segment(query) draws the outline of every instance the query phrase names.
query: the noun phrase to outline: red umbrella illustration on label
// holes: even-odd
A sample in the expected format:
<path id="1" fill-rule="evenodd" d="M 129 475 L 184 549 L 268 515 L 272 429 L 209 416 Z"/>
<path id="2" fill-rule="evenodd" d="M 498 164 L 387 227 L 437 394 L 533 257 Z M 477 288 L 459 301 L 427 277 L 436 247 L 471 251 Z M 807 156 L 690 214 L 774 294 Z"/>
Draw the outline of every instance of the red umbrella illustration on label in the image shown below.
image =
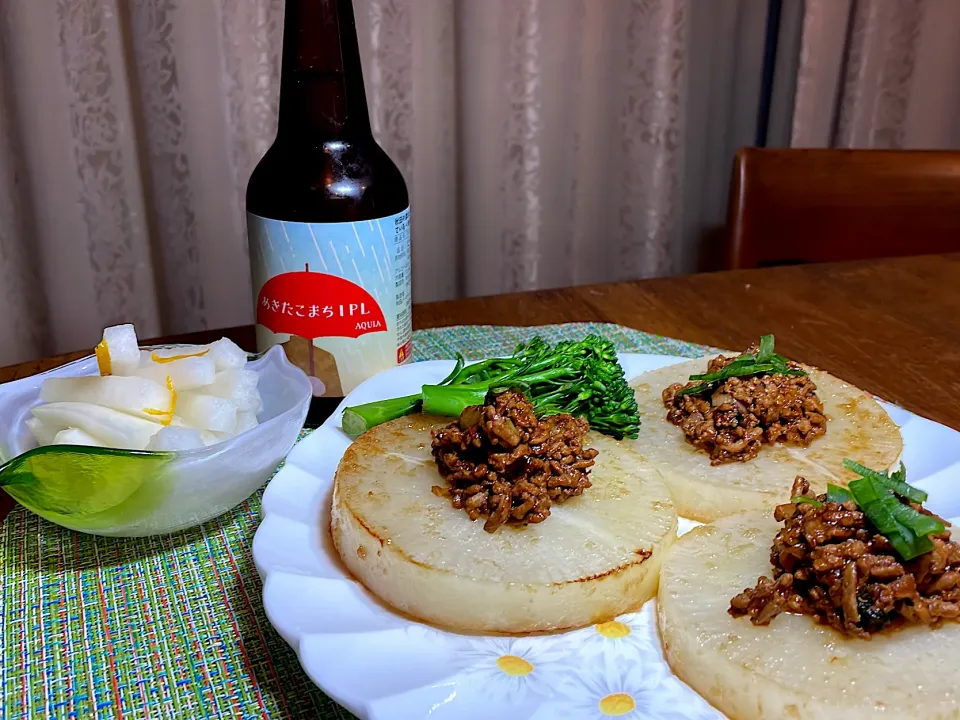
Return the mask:
<path id="1" fill-rule="evenodd" d="M 369 333 L 386 332 L 387 326 L 383 312 L 375 298 L 363 288 L 341 277 L 317 272 L 311 272 L 307 264 L 304 271 L 283 273 L 270 278 L 260 290 L 257 303 L 257 322 L 275 333 L 290 334 L 307 342 L 284 344 L 289 359 L 308 372 L 314 382 L 314 395 L 342 395 L 336 362 L 331 354 L 313 346 L 313 339 L 320 337 L 358 338 Z M 322 355 L 318 364 L 314 358 L 315 352 Z"/>

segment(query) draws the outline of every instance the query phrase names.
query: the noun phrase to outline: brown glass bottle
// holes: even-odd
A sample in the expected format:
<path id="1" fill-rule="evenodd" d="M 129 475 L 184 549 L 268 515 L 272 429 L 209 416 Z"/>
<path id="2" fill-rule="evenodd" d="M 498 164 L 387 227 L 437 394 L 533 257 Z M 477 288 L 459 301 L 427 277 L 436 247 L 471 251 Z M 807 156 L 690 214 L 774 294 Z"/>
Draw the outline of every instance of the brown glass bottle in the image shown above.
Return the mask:
<path id="1" fill-rule="evenodd" d="M 409 199 L 401 172 L 373 138 L 365 95 L 352 0 L 286 0 L 285 10 L 278 135 L 250 177 L 246 198 L 258 329 L 258 350 L 282 342 L 290 360 L 318 379 L 308 424 L 315 424 L 331 413 L 346 392 L 367 376 L 409 359 L 410 346 Z"/>

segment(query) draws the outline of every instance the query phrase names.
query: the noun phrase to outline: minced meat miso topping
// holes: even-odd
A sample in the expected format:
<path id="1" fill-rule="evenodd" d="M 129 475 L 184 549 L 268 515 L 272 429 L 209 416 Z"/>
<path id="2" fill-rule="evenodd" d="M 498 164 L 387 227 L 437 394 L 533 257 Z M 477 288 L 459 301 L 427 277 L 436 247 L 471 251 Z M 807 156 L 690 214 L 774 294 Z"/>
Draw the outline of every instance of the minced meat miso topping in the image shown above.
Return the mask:
<path id="1" fill-rule="evenodd" d="M 773 336 L 764 336 L 758 346 L 753 346 L 737 358 L 728 358 L 721 355 L 709 361 L 706 374 L 692 376 L 687 384 L 673 383 L 662 392 L 662 399 L 667 411 L 667 420 L 681 428 L 687 441 L 710 456 L 711 465 L 750 460 L 756 457 L 764 443 L 787 442 L 805 446 L 826 433 L 826 418 L 815 385 L 800 366 L 773 352 Z"/>
<path id="2" fill-rule="evenodd" d="M 464 509 L 471 520 L 486 517 L 484 529 L 492 533 L 505 523 L 522 524 L 543 522 L 549 515 L 552 503 L 561 502 L 578 495 L 591 486 L 588 475 L 597 453 L 596 449 L 584 449 L 582 440 L 590 427 L 585 419 L 565 414 L 536 418 L 532 404 L 520 392 L 508 391 L 495 395 L 490 405 L 466 407 L 457 422 L 432 433 L 432 451 L 440 473 L 447 480 L 448 487 L 433 486 L 434 494 L 451 498 L 454 508 Z"/>
<path id="3" fill-rule="evenodd" d="M 793 500 L 775 508 L 775 519 L 785 524 L 774 539 L 771 552 L 772 577 L 760 577 L 756 585 L 733 598 L 728 612 L 734 616 L 748 616 L 755 625 L 768 625 L 781 611 L 811 615 L 820 623 L 850 635 L 868 639 L 872 633 L 909 624 L 933 625 L 960 617 L 960 546 L 951 541 L 947 523 L 891 488 L 907 494 L 925 494 L 884 473 L 876 473 L 851 462 L 867 474 L 850 484 L 850 490 L 830 486 L 827 493 L 814 497 L 805 478 L 797 477 L 793 487 Z"/>

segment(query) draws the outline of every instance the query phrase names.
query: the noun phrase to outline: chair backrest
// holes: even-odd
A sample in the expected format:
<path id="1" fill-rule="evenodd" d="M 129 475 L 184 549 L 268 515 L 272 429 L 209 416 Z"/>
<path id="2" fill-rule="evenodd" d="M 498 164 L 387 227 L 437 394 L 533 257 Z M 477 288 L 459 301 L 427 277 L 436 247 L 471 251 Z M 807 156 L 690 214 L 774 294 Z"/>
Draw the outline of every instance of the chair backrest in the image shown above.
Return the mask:
<path id="1" fill-rule="evenodd" d="M 745 148 L 737 151 L 729 201 L 727 265 L 733 269 L 785 264 L 838 261 L 960 251 L 960 152 L 811 149 L 773 149 Z"/>

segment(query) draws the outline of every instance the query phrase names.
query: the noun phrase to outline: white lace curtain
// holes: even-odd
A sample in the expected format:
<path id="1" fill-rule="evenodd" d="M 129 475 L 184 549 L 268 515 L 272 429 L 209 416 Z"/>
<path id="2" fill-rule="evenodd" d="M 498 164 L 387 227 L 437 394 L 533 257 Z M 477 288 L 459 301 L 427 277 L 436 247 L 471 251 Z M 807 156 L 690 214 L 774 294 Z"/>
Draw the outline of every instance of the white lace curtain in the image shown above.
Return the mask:
<path id="1" fill-rule="evenodd" d="M 374 133 L 404 172 L 412 193 L 416 301 L 661 275 L 695 269 L 701 242 L 722 226 L 732 151 L 754 141 L 767 1 L 749 0 L 355 0 Z M 105 324 L 135 321 L 142 336 L 245 324 L 253 319 L 243 209 L 245 181 L 275 131 L 283 0 L 0 0 L 0 364 L 92 345 Z M 930 101 L 954 82 L 956 67 L 917 87 L 937 56 L 920 49 L 922 39 L 955 51 L 960 4 L 948 0 L 807 0 L 792 136 L 801 144 L 917 144 L 929 136 L 936 121 L 947 134 L 950 107 L 929 120 Z M 853 131 L 817 130 L 823 102 L 840 104 Z M 891 117 L 875 110 L 878 101 L 916 114 L 911 131 L 885 133 Z M 850 64 L 846 36 L 829 23 L 836 14 L 863 24 Z M 892 43 L 909 65 L 884 65 L 881 59 Z"/>

